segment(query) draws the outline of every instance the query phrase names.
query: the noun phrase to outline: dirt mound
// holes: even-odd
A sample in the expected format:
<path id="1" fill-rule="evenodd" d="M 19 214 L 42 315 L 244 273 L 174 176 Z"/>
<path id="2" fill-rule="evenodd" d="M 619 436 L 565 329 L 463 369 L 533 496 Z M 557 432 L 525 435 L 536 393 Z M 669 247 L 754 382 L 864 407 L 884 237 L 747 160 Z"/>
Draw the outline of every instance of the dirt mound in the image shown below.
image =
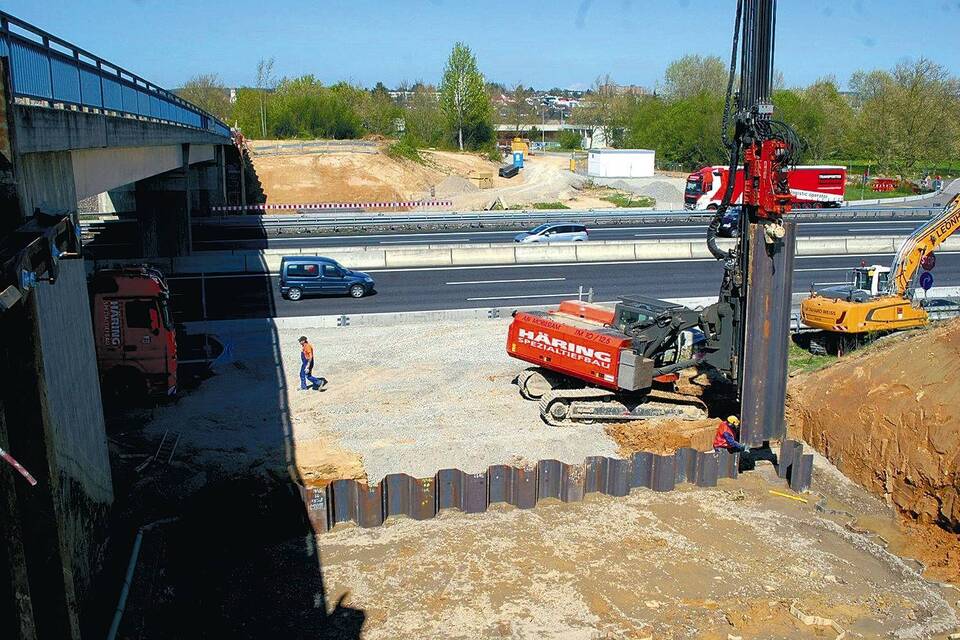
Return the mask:
<path id="1" fill-rule="evenodd" d="M 618 444 L 618 453 L 625 458 L 636 452 L 647 451 L 663 454 L 672 453 L 680 448 L 689 447 L 702 451 L 711 449 L 717 423 L 717 419 L 687 421 L 663 419 L 612 424 L 605 427 L 605 432 Z"/>
<path id="2" fill-rule="evenodd" d="M 960 528 L 960 374 L 960 320 L 851 357 L 831 367 L 794 380 L 789 390 L 788 417 L 791 434 L 801 437 L 834 462 L 842 472 L 877 494 L 882 494 L 902 512 L 924 523 L 935 523 L 956 532 Z"/>
<path id="3" fill-rule="evenodd" d="M 445 178 L 436 185 L 435 193 L 437 197 L 446 197 L 479 191 L 478 185 L 463 177 L 451 175 Z"/>

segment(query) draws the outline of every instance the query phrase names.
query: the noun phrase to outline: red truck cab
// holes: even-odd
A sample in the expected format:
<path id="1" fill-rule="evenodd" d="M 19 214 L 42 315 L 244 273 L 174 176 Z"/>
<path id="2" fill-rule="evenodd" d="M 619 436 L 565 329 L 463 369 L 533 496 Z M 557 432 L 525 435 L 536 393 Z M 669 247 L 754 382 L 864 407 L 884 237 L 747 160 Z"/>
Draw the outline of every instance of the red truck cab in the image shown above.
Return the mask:
<path id="1" fill-rule="evenodd" d="M 89 290 L 101 387 L 106 394 L 122 399 L 150 396 L 175 395 L 177 384 L 177 348 L 175 331 L 169 312 L 169 290 L 162 274 L 157 270 L 145 267 L 101 270 L 94 273 L 89 282 Z"/>

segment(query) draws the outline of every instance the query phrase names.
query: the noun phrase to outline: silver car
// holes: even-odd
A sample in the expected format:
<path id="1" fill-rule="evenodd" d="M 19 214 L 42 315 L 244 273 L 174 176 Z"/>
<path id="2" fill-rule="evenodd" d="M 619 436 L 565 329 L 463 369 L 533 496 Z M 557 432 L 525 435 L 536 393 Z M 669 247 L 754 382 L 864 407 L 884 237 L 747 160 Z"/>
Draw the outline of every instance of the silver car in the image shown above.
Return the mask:
<path id="1" fill-rule="evenodd" d="M 546 223 L 538 226 L 530 231 L 517 234 L 514 239 L 516 243 L 572 242 L 589 240 L 586 227 L 582 224 L 564 223 Z"/>

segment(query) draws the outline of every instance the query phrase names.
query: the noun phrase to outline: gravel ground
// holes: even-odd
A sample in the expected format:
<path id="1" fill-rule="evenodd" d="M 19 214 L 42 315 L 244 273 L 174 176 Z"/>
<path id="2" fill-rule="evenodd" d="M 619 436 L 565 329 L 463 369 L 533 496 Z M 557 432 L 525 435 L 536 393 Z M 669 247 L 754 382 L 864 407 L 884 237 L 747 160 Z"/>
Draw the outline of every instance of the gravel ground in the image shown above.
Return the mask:
<path id="1" fill-rule="evenodd" d="M 182 433 L 178 456 L 201 456 L 228 470 L 254 466 L 282 469 L 292 461 L 309 481 L 365 476 L 373 484 L 389 473 L 402 472 L 425 478 L 446 467 L 477 473 L 494 464 L 520 464 L 551 458 L 578 464 L 589 455 L 616 455 L 616 446 L 599 425 L 566 430 L 547 427 L 540 419 L 536 403 L 523 400 L 511 381 L 526 365 L 504 354 L 508 319 L 336 329 L 298 329 L 221 336 L 231 343 L 235 360 L 176 403 L 157 409 L 145 432 L 158 441 L 166 429 Z M 316 374 L 330 381 L 325 391 L 298 391 L 300 358 L 297 337 L 305 333 L 316 348 Z"/>
<path id="2" fill-rule="evenodd" d="M 333 434 L 344 448 L 359 453 L 370 482 L 376 482 L 388 473 L 403 472 L 419 477 L 431 476 L 441 468 L 457 468 L 469 472 L 480 472 L 490 465 L 553 458 L 577 464 L 590 455 L 615 455 L 615 446 L 598 424 L 573 431 L 550 428 L 540 421 L 536 403 L 523 400 L 511 381 L 525 365 L 505 355 L 505 337 L 510 319 L 412 325 L 399 327 L 302 330 L 315 343 L 320 373 L 331 381 L 324 393 L 294 395 L 290 401 L 295 439 L 309 438 L 315 430 Z M 291 376 L 299 358 L 295 350 L 287 347 L 284 351 L 284 370 Z M 294 344 L 299 330 L 281 334 L 282 344 Z"/>
<path id="3" fill-rule="evenodd" d="M 667 176 L 657 176 L 653 178 L 591 178 L 594 183 L 637 194 L 653 197 L 656 202 L 654 209 L 669 210 L 683 208 L 683 194 L 685 186 L 685 179 Z"/>

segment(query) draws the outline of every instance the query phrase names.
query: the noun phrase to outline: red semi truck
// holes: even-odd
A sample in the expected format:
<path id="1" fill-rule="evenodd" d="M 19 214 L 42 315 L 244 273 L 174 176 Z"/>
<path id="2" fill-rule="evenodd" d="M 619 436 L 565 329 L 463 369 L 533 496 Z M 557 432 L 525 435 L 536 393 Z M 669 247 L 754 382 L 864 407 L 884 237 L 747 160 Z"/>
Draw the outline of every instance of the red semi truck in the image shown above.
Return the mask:
<path id="1" fill-rule="evenodd" d="M 789 190 L 793 194 L 793 208 L 839 207 L 844 199 L 846 179 L 846 168 L 841 166 L 797 166 L 788 171 Z M 710 210 L 718 208 L 728 184 L 729 167 L 720 165 L 701 168 L 688 176 L 685 189 L 684 203 L 685 209 L 698 210 Z M 741 166 L 736 173 L 733 193 L 731 199 L 731 204 L 741 204 L 743 192 L 743 171 Z"/>
<path id="2" fill-rule="evenodd" d="M 162 272 L 145 266 L 98 270 L 90 278 L 89 289 L 97 359 L 102 389 L 106 397 L 122 403 L 131 403 L 150 397 L 172 396 L 177 392 L 178 378 L 190 377 L 207 369 L 224 351 L 222 343 L 211 335 L 188 335 L 176 329 L 171 318 L 169 290 Z"/>

